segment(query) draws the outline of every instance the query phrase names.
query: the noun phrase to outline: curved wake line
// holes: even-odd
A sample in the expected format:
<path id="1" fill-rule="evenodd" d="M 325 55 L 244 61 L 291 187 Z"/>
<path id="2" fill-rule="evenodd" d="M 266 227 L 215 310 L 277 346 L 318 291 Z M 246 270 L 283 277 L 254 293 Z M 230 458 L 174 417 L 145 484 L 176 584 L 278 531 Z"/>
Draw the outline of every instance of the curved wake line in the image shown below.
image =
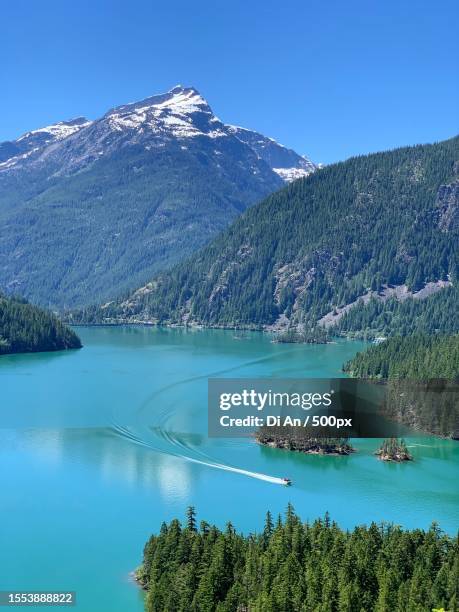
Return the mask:
<path id="1" fill-rule="evenodd" d="M 273 354 L 257 358 L 243 363 L 228 367 L 212 372 L 204 374 L 199 374 L 180 380 L 172 382 L 155 391 L 148 397 L 144 401 L 137 411 L 137 416 L 144 412 L 150 405 L 152 401 L 160 395 L 169 390 L 188 383 L 219 376 L 233 372 L 243 368 L 275 359 L 279 355 Z M 157 413 L 157 416 L 168 418 L 171 413 Z M 296 349 L 291 349 L 284 352 L 284 354 L 292 352 Z"/>
<path id="2" fill-rule="evenodd" d="M 436 447 L 433 445 L 423 444 L 419 444 L 413 443 L 415 444 L 407 445 L 408 448 L 417 447 L 425 447 L 432 448 Z"/>
<path id="3" fill-rule="evenodd" d="M 161 454 L 172 456 L 193 463 L 216 469 L 227 471 L 239 474 L 274 484 L 284 485 L 283 479 L 265 474 L 239 468 L 233 466 L 195 458 L 182 454 L 164 450 L 156 447 L 134 433 L 128 428 L 114 423 L 112 426 L 113 431 L 121 437 L 139 445 L 143 446 Z"/>
<path id="4" fill-rule="evenodd" d="M 153 437 L 150 429 L 143 425 L 141 432 L 136 433 L 126 427 L 113 423 L 113 430 L 119 435 L 132 442 L 150 449 L 161 454 L 168 455 L 211 468 L 232 472 L 274 484 L 285 485 L 284 479 L 218 462 L 205 453 L 191 447 L 175 437 L 173 433 L 166 430 L 166 423 L 177 410 L 168 410 L 164 406 L 163 410 L 155 410 L 156 429 L 158 429 L 157 436 L 173 447 L 178 448 L 180 452 L 175 452 L 170 449 L 162 449 L 148 441 Z M 138 419 L 149 409 L 153 401 L 168 390 L 199 380 L 223 375 L 250 366 L 277 358 L 276 353 L 255 359 L 209 373 L 196 375 L 170 383 L 155 391 L 146 398 L 135 414 Z M 197 454 L 197 458 L 189 455 L 189 453 Z"/>

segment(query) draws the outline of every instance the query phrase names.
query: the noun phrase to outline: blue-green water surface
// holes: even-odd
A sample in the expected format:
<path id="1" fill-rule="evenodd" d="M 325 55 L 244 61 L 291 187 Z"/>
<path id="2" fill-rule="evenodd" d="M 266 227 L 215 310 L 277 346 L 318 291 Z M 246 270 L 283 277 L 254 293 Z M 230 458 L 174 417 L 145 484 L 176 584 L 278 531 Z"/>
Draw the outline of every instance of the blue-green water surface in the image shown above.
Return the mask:
<path id="1" fill-rule="evenodd" d="M 457 487 L 459 443 L 426 437 L 409 440 L 415 461 L 403 464 L 385 464 L 373 456 L 378 440 L 356 440 L 357 453 L 346 457 L 303 455 L 258 446 L 248 439 L 207 439 L 207 377 L 340 377 L 342 364 L 364 345 L 345 341 L 327 345 L 274 345 L 266 335 L 256 333 L 239 335 L 229 331 L 113 327 L 109 328 L 78 328 L 84 344 L 83 350 L 62 353 L 6 356 L 0 359 L 0 590 L 76 590 L 79 612 L 140 612 L 143 608 L 143 594 L 130 579 L 130 572 L 139 564 L 145 539 L 166 520 L 183 515 L 187 505 L 195 505 L 200 518 L 223 526 L 228 520 L 245 532 L 260 529 L 267 509 L 281 513 L 289 500 L 304 520 L 312 520 L 328 511 L 343 528 L 373 521 L 395 522 L 408 528 L 427 527 L 435 519 L 446 532 L 454 533 L 459 525 L 459 496 Z M 278 486 L 271 479 L 288 475 L 293 481 L 293 487 Z"/>

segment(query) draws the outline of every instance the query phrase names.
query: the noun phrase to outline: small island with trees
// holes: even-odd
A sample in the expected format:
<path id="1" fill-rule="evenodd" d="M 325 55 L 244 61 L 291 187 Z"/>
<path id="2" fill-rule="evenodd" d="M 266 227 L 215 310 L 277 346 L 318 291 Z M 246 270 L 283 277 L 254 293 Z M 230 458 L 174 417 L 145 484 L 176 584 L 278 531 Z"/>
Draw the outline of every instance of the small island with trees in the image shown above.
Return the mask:
<path id="1" fill-rule="evenodd" d="M 384 440 L 381 446 L 375 453 L 381 461 L 390 461 L 401 462 L 414 460 L 408 450 L 405 442 L 403 439 L 389 438 Z"/>
<path id="2" fill-rule="evenodd" d="M 350 443 L 348 437 L 330 437 L 314 435 L 306 428 L 285 426 L 271 427 L 263 426 L 254 433 L 256 442 L 264 446 L 309 454 L 334 455 L 349 455 L 355 450 Z"/>
<path id="3" fill-rule="evenodd" d="M 316 326 L 312 328 L 305 328 L 301 329 L 293 328 L 277 332 L 273 341 L 275 343 L 284 343 L 327 344 L 330 340 L 327 330 L 320 326 Z"/>

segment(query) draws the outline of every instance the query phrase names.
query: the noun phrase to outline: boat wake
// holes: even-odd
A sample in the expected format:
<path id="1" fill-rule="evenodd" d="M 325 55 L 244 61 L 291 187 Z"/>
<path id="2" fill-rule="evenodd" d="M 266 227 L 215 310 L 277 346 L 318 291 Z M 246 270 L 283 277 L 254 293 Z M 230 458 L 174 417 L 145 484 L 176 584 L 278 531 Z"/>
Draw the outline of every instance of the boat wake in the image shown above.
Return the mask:
<path id="1" fill-rule="evenodd" d="M 171 446 L 182 447 L 202 456 L 201 458 L 191 456 L 182 452 L 174 452 L 171 448 L 165 449 L 148 442 L 145 435 L 140 436 L 129 428 L 121 425 L 113 424 L 112 429 L 116 434 L 131 442 L 150 449 L 158 453 L 171 456 L 193 463 L 207 467 L 239 474 L 274 484 L 285 485 L 285 479 L 240 468 L 227 464 L 216 462 L 203 453 L 190 448 L 183 444 L 175 443 L 173 437 L 166 432 L 162 432 L 165 438 L 171 441 Z"/>
<path id="2" fill-rule="evenodd" d="M 214 372 L 192 376 L 166 385 L 150 394 L 139 407 L 135 415 L 135 425 L 124 426 L 119 424 L 121 419 L 114 417 L 112 428 L 116 434 L 123 437 L 131 442 L 148 448 L 158 453 L 176 457 L 189 462 L 224 471 L 231 472 L 273 484 L 285 485 L 285 479 L 249 470 L 222 462 L 190 444 L 186 443 L 181 435 L 175 433 L 172 428 L 174 419 L 178 412 L 183 410 L 183 405 L 178 403 L 171 406 L 169 402 L 164 401 L 164 393 L 172 392 L 179 387 L 212 377 L 220 377 L 244 368 L 250 367 L 269 360 L 276 356 L 266 356 Z"/>
<path id="3" fill-rule="evenodd" d="M 410 445 L 407 445 L 407 448 L 418 447 L 434 448 L 435 447 L 434 445 L 422 444 L 414 443 Z"/>

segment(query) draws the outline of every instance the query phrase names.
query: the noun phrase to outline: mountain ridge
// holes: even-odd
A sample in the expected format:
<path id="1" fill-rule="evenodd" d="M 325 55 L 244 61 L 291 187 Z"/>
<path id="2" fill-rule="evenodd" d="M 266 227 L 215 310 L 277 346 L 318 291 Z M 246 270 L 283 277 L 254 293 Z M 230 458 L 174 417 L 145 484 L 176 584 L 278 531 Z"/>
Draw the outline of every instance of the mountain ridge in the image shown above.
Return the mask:
<path id="1" fill-rule="evenodd" d="M 274 140 L 250 129 L 223 123 L 213 112 L 210 106 L 196 88 L 177 85 L 166 93 L 154 95 L 138 101 L 113 107 L 98 119 L 92 120 L 81 117 L 63 121 L 27 132 L 14 141 L 0 142 L 0 173 L 13 168 L 25 161 L 33 154 L 42 155 L 41 148 L 55 145 L 86 128 L 94 128 L 103 122 L 108 123 L 112 131 L 121 131 L 124 127 L 131 130 L 149 128 L 154 131 L 163 131 L 162 135 L 168 137 L 173 136 L 181 139 L 204 135 L 214 138 L 233 135 L 253 149 L 285 182 L 291 180 L 290 175 L 297 179 L 315 170 L 316 166 L 305 156 L 301 156 Z M 273 153 L 279 167 L 269 164 Z M 17 155 L 7 156 L 9 152 L 17 149 Z M 273 152 L 264 152 L 270 144 Z M 194 122 L 190 120 L 190 115 L 195 115 Z M 287 158 L 291 165 L 286 165 Z M 52 149 L 48 154 L 54 154 Z"/>
<path id="2" fill-rule="evenodd" d="M 434 294 L 456 296 L 458 292 L 446 293 L 457 281 L 459 274 L 459 241 L 457 224 L 452 222 L 459 209 L 457 191 L 444 187 L 456 183 L 459 166 L 459 136 L 450 140 L 430 145 L 418 145 L 354 158 L 325 168 L 284 188 L 243 213 L 231 226 L 188 260 L 177 265 L 166 275 L 158 275 L 150 283 L 123 299 L 86 312 L 86 321 L 128 321 L 230 327 L 280 328 L 311 329 L 325 316 L 352 303 L 359 304 L 362 296 L 390 295 L 396 300 L 398 293 L 427 307 L 433 302 L 437 311 L 441 310 Z M 393 300 L 387 300 L 388 308 L 393 308 Z M 443 196 L 446 192 L 448 201 L 446 209 Z"/>

